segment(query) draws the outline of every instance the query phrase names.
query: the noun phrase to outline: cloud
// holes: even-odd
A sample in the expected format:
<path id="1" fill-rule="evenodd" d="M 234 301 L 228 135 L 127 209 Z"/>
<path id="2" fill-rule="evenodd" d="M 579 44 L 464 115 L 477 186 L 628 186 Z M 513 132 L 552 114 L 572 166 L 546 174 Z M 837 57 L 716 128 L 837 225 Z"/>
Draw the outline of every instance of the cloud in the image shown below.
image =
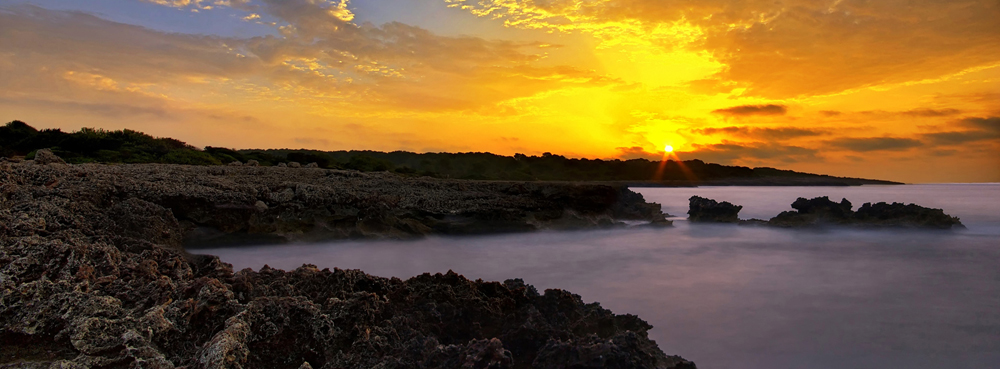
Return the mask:
<path id="1" fill-rule="evenodd" d="M 987 132 L 979 131 L 952 131 L 948 132 L 941 132 L 925 134 L 921 136 L 937 145 L 954 145 L 996 138 L 990 136 Z"/>
<path id="2" fill-rule="evenodd" d="M 776 161 L 786 163 L 792 163 L 806 161 L 818 161 L 817 150 L 804 147 L 771 143 L 757 142 L 748 143 L 727 141 L 721 143 L 706 145 L 693 145 L 694 150 L 678 154 L 684 159 L 695 158 L 708 162 L 728 164 L 771 162 Z"/>
<path id="3" fill-rule="evenodd" d="M 960 3 L 936 0 L 835 1 L 795 0 L 563 0 L 549 1 L 527 0 L 444 0 L 479 16 L 501 19 L 508 27 L 590 33 L 609 44 L 636 43 L 656 45 L 668 49 L 680 47 L 699 52 L 706 51 L 728 67 L 716 77 L 747 84 L 744 94 L 776 98 L 827 94 L 882 84 L 901 83 L 939 77 L 1000 60 L 1000 35 L 997 31 L 1000 8 L 995 1 L 970 1 Z"/>
<path id="4" fill-rule="evenodd" d="M 141 1 L 158 5 L 182 9 L 185 8 L 192 8 L 193 10 L 202 9 L 208 10 L 213 8 L 211 6 L 221 6 L 243 8 L 251 1 L 249 0 L 141 0 Z"/>
<path id="5" fill-rule="evenodd" d="M 164 118 L 178 118 L 175 112 L 164 106 L 145 106 L 136 104 L 63 101 L 44 99 L 16 99 L 0 96 L 0 105 L 29 106 L 39 109 L 46 109 L 52 111 L 61 111 L 70 114 L 88 113 L 110 118 L 141 118 L 145 117 Z"/>
<path id="6" fill-rule="evenodd" d="M 615 156 L 615 158 L 627 160 L 634 159 L 646 159 L 652 161 L 658 161 L 663 158 L 663 154 L 652 153 L 646 152 L 644 148 L 637 146 L 631 147 L 617 147 L 618 155 Z"/>
<path id="7" fill-rule="evenodd" d="M 1000 140 L 1000 117 L 970 117 L 958 120 L 957 125 L 961 127 L 969 128 L 969 130 L 961 131 L 950 131 L 930 133 L 921 136 L 937 145 L 955 145 L 981 141 Z"/>
<path id="8" fill-rule="evenodd" d="M 901 114 L 910 116 L 925 117 L 938 117 L 956 115 L 961 113 L 961 110 L 953 109 L 941 109 L 937 110 L 933 109 L 921 108 L 902 112 Z"/>
<path id="9" fill-rule="evenodd" d="M 764 105 L 748 105 L 736 106 L 728 108 L 715 110 L 711 112 L 713 113 L 728 116 L 740 116 L 763 115 L 785 115 L 787 112 L 787 107 L 783 105 L 769 104 Z"/>
<path id="10" fill-rule="evenodd" d="M 972 127 L 981 129 L 981 130 L 995 134 L 1000 134 L 1000 117 L 970 117 L 970 118 L 961 119 L 960 123 Z"/>
<path id="11" fill-rule="evenodd" d="M 82 102 L 102 102 L 105 96 L 85 93 L 83 81 L 90 81 L 93 89 L 101 86 L 106 96 L 113 87 L 118 88 L 115 98 L 124 103 L 128 95 L 171 100 L 170 90 L 240 96 L 243 101 L 288 101 L 324 109 L 337 107 L 378 113 L 461 110 L 476 110 L 485 115 L 500 111 L 493 108 L 497 102 L 570 86 L 598 86 L 619 83 L 595 72 L 562 65 L 546 66 L 537 65 L 542 56 L 539 43 L 489 40 L 468 36 L 455 37 L 441 36 L 420 28 L 399 23 L 354 25 L 345 19 L 346 1 L 290 0 L 264 0 L 256 3 L 228 2 L 232 6 L 254 6 L 256 11 L 284 22 L 284 37 L 237 38 L 160 32 L 146 28 L 109 21 L 83 12 L 49 10 L 29 5 L 0 7 L 0 85 L 22 87 L 16 92 L 25 99 L 57 96 Z M 194 6 L 199 2 L 169 2 L 161 5 Z M 66 75 L 76 76 L 76 82 L 65 79 Z"/>
<path id="12" fill-rule="evenodd" d="M 900 151 L 924 145 L 921 141 L 909 138 L 889 137 L 851 138 L 844 137 L 828 141 L 826 142 L 832 146 L 857 152 L 886 151 Z"/>
<path id="13" fill-rule="evenodd" d="M 807 137 L 825 135 L 830 132 L 823 130 L 792 127 L 765 128 L 742 126 L 728 126 L 730 127 L 691 129 L 692 133 L 711 136 L 716 135 L 722 135 L 730 137 L 735 137 L 750 138 L 758 140 L 784 140 L 802 137 Z"/>

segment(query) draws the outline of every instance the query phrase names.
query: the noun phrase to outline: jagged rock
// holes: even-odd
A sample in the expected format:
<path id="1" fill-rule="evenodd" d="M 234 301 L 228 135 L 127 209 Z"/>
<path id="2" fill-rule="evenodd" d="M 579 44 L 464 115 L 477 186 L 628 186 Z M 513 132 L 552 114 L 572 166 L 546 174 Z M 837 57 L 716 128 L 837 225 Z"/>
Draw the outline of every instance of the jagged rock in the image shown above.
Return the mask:
<path id="1" fill-rule="evenodd" d="M 848 225 L 860 227 L 897 227 L 941 229 L 964 228 L 958 218 L 945 214 L 942 209 L 925 208 L 915 204 L 887 203 L 881 202 L 874 204 L 866 203 L 856 212 L 851 211 L 852 205 L 846 198 L 839 203 L 832 202 L 826 197 L 818 197 L 812 199 L 798 198 L 792 205 L 796 212 L 786 211 L 768 221 L 770 225 L 784 227 L 794 227 L 836 225 Z"/>
<path id="2" fill-rule="evenodd" d="M 566 368 L 566 362 L 581 367 L 687 369 L 694 365 L 678 357 L 665 355 L 646 335 L 651 326 L 634 315 L 616 315 L 595 303 L 585 304 L 580 296 L 561 290 L 547 290 L 542 294 L 518 279 L 501 283 L 469 280 L 453 272 L 421 275 L 407 280 L 375 277 L 356 270 L 322 269 L 308 264 L 289 272 L 268 268 L 235 272 L 215 256 L 190 255 L 176 246 L 183 222 L 218 220 L 221 227 L 260 218 L 254 198 L 294 184 L 292 206 L 277 205 L 266 210 L 266 214 L 295 216 L 296 208 L 352 204 L 380 210 L 365 216 L 389 216 L 375 195 L 411 194 L 411 199 L 400 198 L 392 206 L 414 212 L 420 207 L 428 211 L 490 209 L 503 205 L 546 206 L 542 192 L 580 208 L 605 209 L 615 202 L 619 189 L 607 186 L 524 185 L 523 191 L 507 183 L 405 180 L 387 174 L 375 175 L 345 172 L 264 170 L 260 168 L 196 167 L 157 165 L 104 166 L 100 165 L 58 166 L 14 165 L 0 175 L 0 289 L 0 367 L 286 368 L 303 367 L 326 368 Z M 351 190 L 357 197 L 333 201 Z"/>
<path id="3" fill-rule="evenodd" d="M 256 160 L 248 160 L 245 166 L 256 167 L 260 166 L 259 162 Z"/>
<path id="4" fill-rule="evenodd" d="M 301 164 L 297 162 L 289 162 L 287 165 L 288 167 L 293 168 L 301 168 Z"/>
<path id="5" fill-rule="evenodd" d="M 287 164 L 282 162 L 283 163 L 278 163 L 277 166 L 278 167 L 284 168 L 287 167 Z"/>
<path id="6" fill-rule="evenodd" d="M 317 163 L 313 162 L 306 164 L 305 167 L 306 168 L 319 168 L 319 165 Z"/>
<path id="7" fill-rule="evenodd" d="M 739 222 L 738 214 L 743 207 L 727 202 L 718 202 L 714 200 L 696 196 L 692 196 L 689 200 L 689 221 L 694 222 L 701 222 L 734 223 Z"/>
<path id="8" fill-rule="evenodd" d="M 238 167 L 239 166 L 243 166 L 243 163 L 237 160 L 237 161 L 230 162 L 228 165 L 230 166 L 234 166 Z"/>
<path id="9" fill-rule="evenodd" d="M 770 219 L 769 224 L 782 227 L 795 227 L 806 226 L 839 224 L 843 225 L 852 223 L 854 215 L 852 208 L 852 204 L 845 198 L 839 203 L 831 201 L 827 196 L 810 199 L 798 198 L 791 206 L 796 212 L 786 211 Z"/>
<path id="10" fill-rule="evenodd" d="M 945 214 L 942 209 L 925 208 L 914 204 L 891 203 L 880 202 L 875 204 L 866 203 L 856 212 L 852 211 L 852 205 L 846 198 L 837 204 L 825 196 L 811 199 L 799 198 L 790 206 L 797 211 L 785 211 L 767 221 L 758 219 L 736 220 L 741 225 L 760 226 L 765 225 L 789 228 L 798 227 L 839 226 L 868 227 L 895 227 L 941 229 L 965 228 L 957 217 Z M 726 203 L 719 204 L 714 201 L 695 196 L 691 198 L 691 211 L 702 217 L 712 218 L 718 216 L 731 222 L 742 207 Z M 720 210 L 714 210 L 725 215 L 715 215 L 706 209 L 718 209 L 716 208 L 729 209 L 728 214 Z"/>
<path id="11" fill-rule="evenodd" d="M 645 345 L 650 345 L 649 341 L 629 330 L 610 337 L 603 338 L 596 335 L 591 335 L 581 339 L 564 341 L 552 339 L 541 349 L 532 364 L 532 368 L 622 369 L 645 368 L 651 369 L 664 367 L 680 369 L 696 369 L 695 364 L 676 356 L 660 356 L 655 352 L 641 349 Z"/>
<path id="12" fill-rule="evenodd" d="M 71 198 L 83 197 L 107 207 L 124 206 L 150 212 L 148 206 L 163 207 L 181 227 L 181 231 L 164 235 L 146 235 L 142 237 L 181 238 L 189 244 L 214 245 L 269 242 L 310 241 L 356 238 L 411 238 L 431 234 L 470 234 L 560 229 L 624 226 L 623 220 L 645 221 L 656 224 L 669 224 L 657 204 L 651 204 L 624 186 L 529 182 L 522 183 L 449 180 L 399 176 L 392 174 L 329 170 L 317 171 L 292 171 L 263 167 L 184 166 L 151 164 L 118 166 L 88 164 L 58 167 L 10 164 L 9 183 L 32 183 L 62 193 Z M 30 187 L 8 187 L 13 196 L 28 196 Z"/>
<path id="13" fill-rule="evenodd" d="M 866 226 L 889 227 L 910 227 L 944 229 L 959 228 L 965 228 L 959 218 L 945 214 L 943 210 L 923 207 L 913 204 L 891 203 L 880 202 L 875 204 L 867 203 L 863 204 L 854 215 L 854 222 Z"/>
<path id="14" fill-rule="evenodd" d="M 34 158 L 34 164 L 38 165 L 61 164 L 66 164 L 66 162 L 62 159 L 56 155 L 49 149 L 40 149 L 36 151 Z"/>

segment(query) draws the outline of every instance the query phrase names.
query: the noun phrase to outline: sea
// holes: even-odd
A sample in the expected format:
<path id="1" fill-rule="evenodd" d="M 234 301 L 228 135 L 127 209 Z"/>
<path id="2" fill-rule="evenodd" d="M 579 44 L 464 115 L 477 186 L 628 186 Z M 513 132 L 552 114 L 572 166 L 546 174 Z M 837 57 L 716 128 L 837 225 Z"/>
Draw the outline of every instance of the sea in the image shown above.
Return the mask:
<path id="1" fill-rule="evenodd" d="M 362 241 L 252 246 L 191 250 L 196 253 L 217 255 L 238 269 L 268 266 L 289 271 L 306 263 L 325 268 L 360 269 L 372 275 L 403 278 L 452 270 L 469 278 L 500 281 L 518 277 L 540 289 L 564 289 L 580 295 L 585 302 L 597 302 L 618 314 L 635 314 L 654 326 L 649 334 L 667 354 L 680 355 L 704 369 L 785 368 L 879 368 L 1000 368 L 1000 184 L 920 184 L 914 185 L 838 187 L 744 187 L 632 188 L 648 201 L 659 203 L 675 223 L 666 229 L 643 226 L 587 231 L 551 231 L 487 236 L 435 237 L 406 241 Z M 789 209 L 796 197 L 828 196 L 836 202 L 846 197 L 856 209 L 866 202 L 903 202 L 941 209 L 960 218 L 968 229 L 952 231 L 837 229 L 801 230 L 689 223 L 686 219 L 689 197 L 695 195 L 742 205 L 741 218 L 769 218 Z"/>

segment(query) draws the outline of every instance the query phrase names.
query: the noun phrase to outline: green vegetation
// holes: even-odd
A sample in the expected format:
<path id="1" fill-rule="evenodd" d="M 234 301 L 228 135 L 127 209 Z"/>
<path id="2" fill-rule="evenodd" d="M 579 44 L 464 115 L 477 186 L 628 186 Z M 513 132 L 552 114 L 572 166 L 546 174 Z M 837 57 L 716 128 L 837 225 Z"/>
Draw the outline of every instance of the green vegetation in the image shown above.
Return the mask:
<path id="1" fill-rule="evenodd" d="M 487 153 L 428 153 L 360 151 L 329 151 L 277 149 L 265 150 L 237 150 L 215 147 L 199 149 L 178 140 L 169 138 L 156 138 L 140 132 L 128 130 L 111 131 L 87 128 L 69 134 L 57 129 L 38 130 L 20 121 L 13 121 L 0 128 L 0 157 L 26 156 L 30 159 L 36 149 L 49 148 L 69 163 L 153 163 L 199 165 L 222 165 L 237 161 L 245 163 L 254 159 L 264 166 L 293 162 L 304 164 L 315 163 L 321 168 L 348 169 L 363 171 L 391 171 L 404 175 L 418 175 L 445 178 L 496 180 L 527 180 L 650 181 L 660 172 L 658 180 L 699 180 L 777 177 L 822 177 L 816 175 L 766 168 L 752 168 L 712 164 L 693 159 L 682 163 L 668 161 L 659 169 L 661 163 L 643 159 L 621 160 L 573 159 L 547 153 L 540 156 L 515 155 L 511 157 Z"/>

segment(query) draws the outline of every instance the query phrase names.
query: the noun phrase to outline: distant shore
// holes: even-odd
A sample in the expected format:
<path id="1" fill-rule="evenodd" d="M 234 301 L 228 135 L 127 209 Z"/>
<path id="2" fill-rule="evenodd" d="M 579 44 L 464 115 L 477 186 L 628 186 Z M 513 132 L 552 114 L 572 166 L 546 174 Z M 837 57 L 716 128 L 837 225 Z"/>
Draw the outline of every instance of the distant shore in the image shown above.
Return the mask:
<path id="1" fill-rule="evenodd" d="M 832 186 L 836 187 L 870 185 L 902 185 L 906 183 L 890 181 L 828 176 L 817 176 L 813 177 L 773 177 L 751 178 L 738 178 L 688 181 L 684 180 L 656 181 L 619 181 L 601 182 L 616 185 L 624 185 L 630 187 L 687 187 L 710 186 L 774 186 L 778 187 L 789 186 Z"/>

